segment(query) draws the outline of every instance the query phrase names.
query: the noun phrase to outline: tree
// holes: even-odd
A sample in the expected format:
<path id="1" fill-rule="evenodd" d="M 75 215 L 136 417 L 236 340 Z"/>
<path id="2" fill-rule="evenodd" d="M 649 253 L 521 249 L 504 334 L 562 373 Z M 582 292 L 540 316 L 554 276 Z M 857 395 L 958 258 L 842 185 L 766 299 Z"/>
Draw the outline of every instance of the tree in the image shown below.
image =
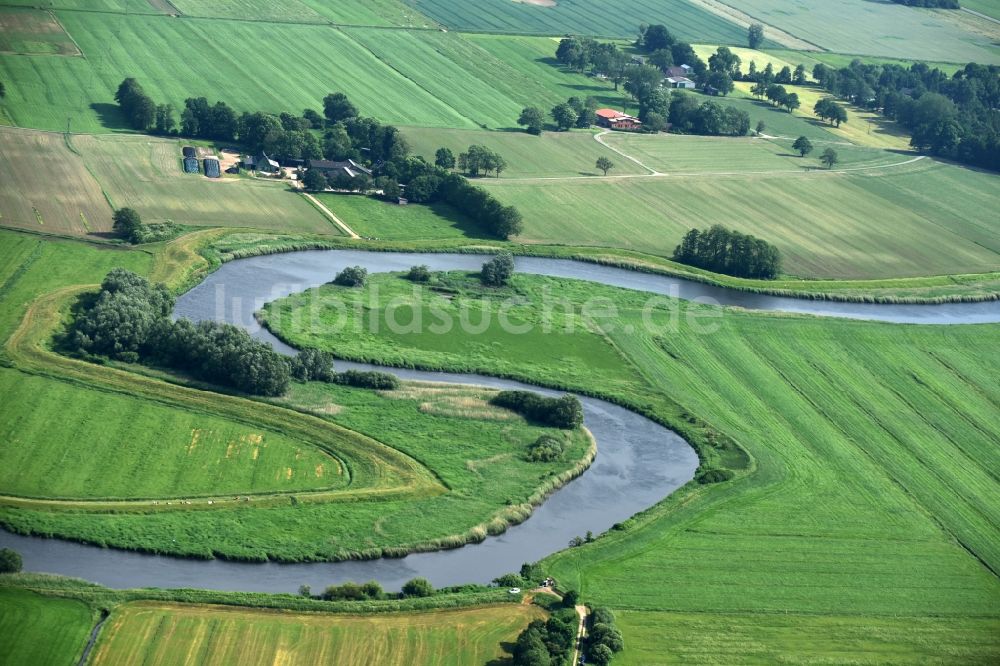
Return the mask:
<path id="1" fill-rule="evenodd" d="M 306 172 L 302 179 L 302 183 L 307 190 L 316 192 L 325 190 L 328 184 L 325 176 L 320 170 L 313 168 L 309 168 Z"/>
<path id="2" fill-rule="evenodd" d="M 813 151 L 813 146 L 810 140 L 804 136 L 799 136 L 792 145 L 792 148 L 799 152 L 801 158 Z"/>
<path id="3" fill-rule="evenodd" d="M 648 62 L 664 71 L 674 65 L 672 50 L 664 48 L 653 52 L 648 58 Z"/>
<path id="4" fill-rule="evenodd" d="M 670 100 L 670 94 L 668 90 L 663 88 L 655 88 L 648 93 L 645 97 L 640 100 L 639 109 L 639 118 L 643 123 L 647 123 L 650 114 L 658 114 L 662 117 L 669 116 Z"/>
<path id="5" fill-rule="evenodd" d="M 706 80 L 707 85 L 716 88 L 719 94 L 725 96 L 734 90 L 734 81 L 728 73 L 720 71 L 711 71 Z"/>
<path id="6" fill-rule="evenodd" d="M 627 70 L 624 88 L 633 98 L 640 101 L 644 99 L 654 90 L 660 87 L 662 83 L 663 76 L 661 72 L 658 68 L 648 65 L 640 65 L 636 66 L 630 66 Z"/>
<path id="7" fill-rule="evenodd" d="M 781 103 L 788 111 L 790 113 L 799 108 L 801 104 L 797 93 L 788 93 L 784 98 Z"/>
<path id="8" fill-rule="evenodd" d="M 562 604 L 564 607 L 571 608 L 575 607 L 579 602 L 579 594 L 576 590 L 570 589 L 565 592 L 562 599 Z"/>
<path id="9" fill-rule="evenodd" d="M 367 278 L 368 270 L 360 266 L 345 267 L 333 280 L 333 284 L 350 287 L 361 287 L 365 285 Z"/>
<path id="10" fill-rule="evenodd" d="M 176 120 L 174 117 L 174 110 L 172 104 L 165 104 L 156 106 L 156 119 L 155 124 L 156 132 L 160 134 L 168 134 L 174 131 L 176 127 Z"/>
<path id="11" fill-rule="evenodd" d="M 796 85 L 803 85 L 807 82 L 806 75 L 806 71 L 804 65 L 799 64 L 794 71 L 792 82 Z"/>
<path id="12" fill-rule="evenodd" d="M 395 178 L 388 176 L 380 176 L 374 180 L 374 188 L 381 193 L 381 197 L 390 201 L 397 201 L 402 194 L 402 190 Z"/>
<path id="13" fill-rule="evenodd" d="M 668 125 L 665 114 L 654 112 L 648 112 L 643 127 L 643 131 L 651 133 L 656 133 L 666 130 Z"/>
<path id="14" fill-rule="evenodd" d="M 722 46 L 717 49 L 716 53 L 711 56 L 708 61 L 709 70 L 713 72 L 719 72 L 727 74 L 731 78 L 736 79 L 740 77 L 740 71 L 741 59 L 727 47 Z"/>
<path id="15" fill-rule="evenodd" d="M 6 89 L 4 84 L 1 80 L 0 83 L 0 99 L 5 98 L 6 94 Z"/>
<path id="16" fill-rule="evenodd" d="M 403 594 L 408 597 L 426 597 L 434 594 L 434 587 L 424 578 L 414 578 L 403 585 L 402 590 Z"/>
<path id="17" fill-rule="evenodd" d="M 759 120 L 756 125 L 755 132 L 758 136 L 762 136 L 766 128 L 766 124 L 763 120 Z"/>
<path id="18" fill-rule="evenodd" d="M 663 49 L 669 49 L 676 41 L 667 28 L 663 25 L 659 24 L 648 26 L 642 38 L 642 44 L 645 50 L 649 52 L 654 52 Z"/>
<path id="19" fill-rule="evenodd" d="M 569 129 L 575 125 L 578 115 L 568 103 L 562 103 L 553 107 L 551 114 L 559 130 L 564 131 Z"/>
<path id="20" fill-rule="evenodd" d="M 820 156 L 820 161 L 826 165 L 828 169 L 832 169 L 833 166 L 838 163 L 839 157 L 836 151 L 832 148 L 826 148 Z"/>
<path id="21" fill-rule="evenodd" d="M 337 92 L 328 95 L 323 99 L 324 110 L 324 114 L 330 123 L 334 123 L 358 116 L 358 110 L 349 100 L 345 94 Z"/>
<path id="22" fill-rule="evenodd" d="M 791 84 L 793 79 L 792 76 L 792 71 L 790 67 L 786 65 L 781 68 L 775 78 L 775 82 L 782 84 Z"/>
<path id="23" fill-rule="evenodd" d="M 115 211 L 113 215 L 113 230 L 127 240 L 131 242 L 136 242 L 141 233 L 143 227 L 141 219 L 138 213 L 132 208 L 125 207 Z"/>
<path id="24" fill-rule="evenodd" d="M 453 153 L 448 147 L 442 147 L 437 150 L 435 154 L 435 165 L 444 169 L 451 169 L 455 167 L 456 161 Z"/>
<path id="25" fill-rule="evenodd" d="M 21 571 L 23 564 L 21 555 L 16 551 L 6 548 L 0 549 L 0 574 L 5 573 L 17 573 Z"/>
<path id="26" fill-rule="evenodd" d="M 589 651 L 589 657 L 590 663 L 596 664 L 598 666 L 606 666 L 611 663 L 614 656 L 614 654 L 608 646 L 599 643 L 593 646 Z"/>
<path id="27" fill-rule="evenodd" d="M 750 49 L 756 49 L 763 43 L 764 37 L 764 28 L 762 24 L 758 23 L 752 23 L 748 29 L 748 44 Z"/>
<path id="28" fill-rule="evenodd" d="M 540 135 L 544 124 L 544 120 L 542 111 L 536 107 L 525 107 L 522 111 L 518 119 L 518 124 L 526 126 L 526 130 L 529 134 Z"/>
<path id="29" fill-rule="evenodd" d="M 489 261 L 483 264 L 480 276 L 483 285 L 498 287 L 507 285 L 514 272 L 514 259 L 511 252 L 502 252 Z"/>
<path id="30" fill-rule="evenodd" d="M 307 598 L 311 598 L 311 586 L 303 584 L 299 586 L 298 591 L 299 596 Z"/>
<path id="31" fill-rule="evenodd" d="M 414 265 L 409 271 L 406 277 L 411 281 L 421 283 L 428 283 L 431 279 L 431 271 L 427 265 Z"/>

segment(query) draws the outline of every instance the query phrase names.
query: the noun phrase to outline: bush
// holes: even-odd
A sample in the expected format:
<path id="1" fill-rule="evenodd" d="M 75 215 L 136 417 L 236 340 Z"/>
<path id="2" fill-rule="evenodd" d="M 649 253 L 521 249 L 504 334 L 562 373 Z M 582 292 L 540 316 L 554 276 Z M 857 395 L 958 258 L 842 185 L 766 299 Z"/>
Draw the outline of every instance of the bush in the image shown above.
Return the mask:
<path id="1" fill-rule="evenodd" d="M 491 260 L 483 264 L 480 276 L 481 280 L 484 285 L 497 287 L 507 285 L 514 272 L 514 259 L 512 253 L 508 252 L 502 252 Z"/>
<path id="2" fill-rule="evenodd" d="M 525 587 L 527 584 L 525 580 L 518 574 L 514 573 L 509 573 L 496 578 L 491 582 L 496 586 L 502 588 L 518 588 Z"/>
<path id="3" fill-rule="evenodd" d="M 0 573 L 17 573 L 21 571 L 23 563 L 21 555 L 16 551 L 4 548 L 0 550 Z"/>
<path id="4" fill-rule="evenodd" d="M 564 443 L 560 440 L 549 435 L 542 435 L 533 443 L 529 447 L 526 459 L 531 462 L 553 462 L 562 459 L 565 448 Z"/>
<path id="5" fill-rule="evenodd" d="M 431 272 L 428 266 L 423 265 L 412 266 L 405 278 L 411 281 L 421 283 L 426 283 L 430 281 L 431 277 Z"/>
<path id="6" fill-rule="evenodd" d="M 557 398 L 549 398 L 527 391 L 501 391 L 490 402 L 494 405 L 515 411 L 527 419 L 541 424 L 564 429 L 575 429 L 583 424 L 583 410 L 579 399 L 574 396 L 567 394 Z"/>
<path id="7" fill-rule="evenodd" d="M 334 360 L 332 355 L 324 351 L 313 349 L 303 349 L 296 356 L 289 360 L 290 373 L 293 378 L 303 382 L 312 381 L 333 382 L 336 377 L 333 367 Z"/>
<path id="8" fill-rule="evenodd" d="M 407 597 L 427 597 L 434 594 L 434 589 L 430 582 L 423 578 L 415 578 L 403 584 L 402 593 Z"/>
<path id="9" fill-rule="evenodd" d="M 373 371 L 365 371 L 349 370 L 342 373 L 337 373 L 334 380 L 336 383 L 353 387 L 380 390 L 393 390 L 399 388 L 399 379 L 394 375 L 388 373 Z"/>
<path id="10" fill-rule="evenodd" d="M 332 283 L 340 286 L 357 287 L 361 287 L 365 285 L 368 273 L 366 269 L 360 266 L 345 267 L 335 278 Z"/>
<path id="11" fill-rule="evenodd" d="M 699 473 L 696 477 L 697 482 L 704 485 L 723 482 L 731 480 L 734 476 L 734 474 L 731 470 L 725 469 L 712 469 Z"/>

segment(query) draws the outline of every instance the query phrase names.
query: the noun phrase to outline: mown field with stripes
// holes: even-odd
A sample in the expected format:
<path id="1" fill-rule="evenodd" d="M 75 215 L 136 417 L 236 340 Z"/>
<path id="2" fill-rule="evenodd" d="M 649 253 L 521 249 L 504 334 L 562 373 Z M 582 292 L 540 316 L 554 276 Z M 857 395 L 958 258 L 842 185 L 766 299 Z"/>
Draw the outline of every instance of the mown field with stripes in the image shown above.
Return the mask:
<path id="1" fill-rule="evenodd" d="M 224 666 L 345 664 L 378 666 L 458 666 L 492 663 L 508 654 L 501 645 L 510 644 L 531 620 L 544 618 L 544 612 L 536 606 L 506 604 L 500 606 L 401 614 L 386 613 L 363 616 L 306 614 L 208 606 L 136 602 L 118 607 L 109 619 L 90 663 L 97 666 L 139 662 L 153 666 L 179 666 L 195 662 Z"/>

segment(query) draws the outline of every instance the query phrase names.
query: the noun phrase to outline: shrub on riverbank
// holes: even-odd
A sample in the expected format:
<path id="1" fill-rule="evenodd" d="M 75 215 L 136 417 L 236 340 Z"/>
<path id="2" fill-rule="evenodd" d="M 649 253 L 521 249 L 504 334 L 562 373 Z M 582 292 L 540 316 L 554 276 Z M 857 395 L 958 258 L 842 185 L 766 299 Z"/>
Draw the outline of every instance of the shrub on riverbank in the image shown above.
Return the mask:
<path id="1" fill-rule="evenodd" d="M 579 399 L 574 396 L 567 394 L 559 398 L 549 398 L 527 391 L 502 391 L 491 400 L 491 404 L 509 409 L 522 415 L 530 421 L 564 429 L 575 429 L 583 424 L 583 410 Z"/>

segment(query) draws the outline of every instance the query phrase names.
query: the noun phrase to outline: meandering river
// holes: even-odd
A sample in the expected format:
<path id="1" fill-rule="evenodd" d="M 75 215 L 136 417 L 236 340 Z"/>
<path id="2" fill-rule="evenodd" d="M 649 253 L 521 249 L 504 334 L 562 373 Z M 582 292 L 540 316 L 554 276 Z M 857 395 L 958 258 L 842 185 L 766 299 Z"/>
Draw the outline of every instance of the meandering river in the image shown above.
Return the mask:
<path id="1" fill-rule="evenodd" d="M 335 582 L 377 580 L 388 589 L 397 589 L 408 579 L 421 575 L 437 586 L 474 582 L 484 583 L 567 546 L 569 539 L 592 531 L 596 534 L 655 504 L 692 478 L 698 463 L 695 453 L 678 435 L 629 410 L 596 399 L 584 398 L 585 423 L 598 441 L 598 457 L 589 470 L 547 499 L 529 520 L 483 542 L 458 549 L 361 562 L 287 564 L 189 560 L 95 547 L 61 540 L 24 537 L 0 531 L 0 545 L 21 551 L 26 569 L 80 577 L 112 587 L 189 587 L 226 590 L 293 592 L 303 583 L 318 589 Z M 466 254 L 398 253 L 333 250 L 297 252 L 251 258 L 228 263 L 178 300 L 174 315 L 195 320 L 218 319 L 242 326 L 283 352 L 294 352 L 257 324 L 252 314 L 267 302 L 327 282 L 345 266 L 360 265 L 372 272 L 403 271 L 416 264 L 426 264 L 433 270 L 476 270 L 486 257 Z M 538 258 L 516 258 L 517 272 L 577 279 L 719 305 L 901 323 L 952 324 L 1000 322 L 1000 302 L 917 305 L 888 305 L 804 300 L 746 293 L 679 279 L 574 261 Z M 402 378 L 545 390 L 511 381 L 475 375 L 392 370 Z M 338 361 L 340 369 L 364 366 Z"/>

